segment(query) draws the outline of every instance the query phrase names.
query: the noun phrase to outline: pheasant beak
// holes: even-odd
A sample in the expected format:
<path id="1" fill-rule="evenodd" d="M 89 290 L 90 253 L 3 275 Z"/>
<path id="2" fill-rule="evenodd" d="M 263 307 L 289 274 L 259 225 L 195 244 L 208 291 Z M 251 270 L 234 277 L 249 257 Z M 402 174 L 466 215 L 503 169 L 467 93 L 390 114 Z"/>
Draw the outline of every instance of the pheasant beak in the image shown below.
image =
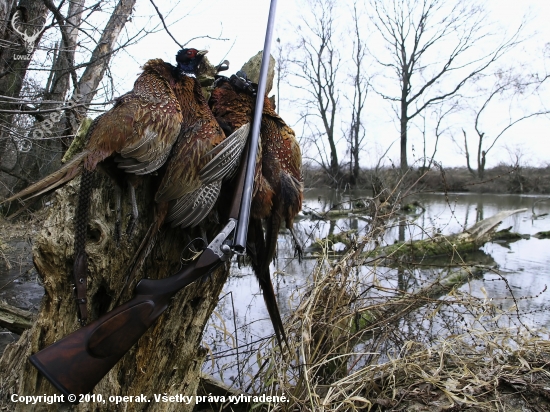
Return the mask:
<path id="1" fill-rule="evenodd" d="M 199 50 L 197 53 L 198 56 L 203 56 L 208 53 L 208 50 Z"/>

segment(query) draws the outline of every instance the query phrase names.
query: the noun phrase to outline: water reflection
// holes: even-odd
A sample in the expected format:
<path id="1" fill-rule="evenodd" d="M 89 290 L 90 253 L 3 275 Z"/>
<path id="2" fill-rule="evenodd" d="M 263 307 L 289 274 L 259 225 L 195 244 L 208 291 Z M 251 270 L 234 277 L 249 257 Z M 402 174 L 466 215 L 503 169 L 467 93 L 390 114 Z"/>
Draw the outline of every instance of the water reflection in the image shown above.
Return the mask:
<path id="1" fill-rule="evenodd" d="M 501 325 L 517 326 L 517 313 L 528 327 L 550 327 L 549 292 L 546 287 L 550 282 L 550 268 L 549 240 L 532 238 L 510 243 L 488 243 L 477 253 L 470 253 L 468 259 L 498 268 L 498 271 L 486 273 L 482 279 L 473 280 L 459 289 L 483 300 L 492 300 L 500 310 L 509 312 L 513 316 L 502 316 L 496 321 Z M 422 194 L 415 197 L 427 210 L 423 213 L 400 215 L 388 224 L 388 229 L 380 240 L 382 244 L 392 244 L 395 240 L 426 239 L 439 233 L 447 234 L 459 232 L 481 220 L 504 210 L 527 208 L 527 212 L 507 218 L 502 224 L 501 228 L 510 227 L 513 232 L 532 235 L 538 232 L 550 230 L 550 218 L 533 219 L 531 210 L 535 201 L 547 198 L 542 196 L 463 194 Z M 234 346 L 242 346 L 239 356 L 250 355 L 256 342 L 272 335 L 272 326 L 261 296 L 259 287 L 249 267 L 240 267 L 234 262 L 231 276 L 216 310 L 219 316 L 214 316 L 204 335 L 204 343 L 211 349 L 213 369 L 222 367 L 228 361 L 226 355 L 235 356 Z M 312 246 L 317 239 L 352 230 L 360 237 L 369 231 L 370 219 L 351 214 L 352 200 L 370 196 L 368 192 L 337 192 L 325 190 L 312 190 L 307 192 L 303 208 L 320 214 L 337 207 L 349 210 L 336 220 L 320 220 L 307 217 L 296 220 L 296 233 L 305 246 Z M 317 267 L 315 259 L 305 259 L 301 264 L 295 259 L 290 234 L 281 234 L 278 244 L 277 257 L 271 268 L 276 292 L 283 317 L 295 310 L 299 295 Z M 371 267 L 358 267 L 356 276 L 361 277 L 368 297 L 374 300 L 401 291 L 413 291 L 435 280 L 439 274 L 438 263 L 431 262 L 429 267 L 377 267 L 375 274 Z M 23 264 L 15 265 L 12 271 L 6 272 L 0 261 L 0 297 L 17 306 L 29 309 L 36 307 L 43 293 L 35 278 L 30 259 L 30 245 L 23 241 L 20 246 L 27 259 Z M 425 330 L 452 329 L 460 333 L 460 324 L 453 324 L 457 317 L 442 312 L 443 316 L 425 326 Z M 536 203 L 536 214 L 550 213 L 550 202 Z M 413 315 L 405 321 L 410 323 L 412 318 L 423 319 L 422 312 Z M 227 378 L 238 374 L 236 369 L 229 368 Z M 375 283 L 385 291 L 369 289 Z M 24 273 L 28 273 L 29 281 L 25 281 Z"/>
<path id="2" fill-rule="evenodd" d="M 38 275 L 32 263 L 32 246 L 29 239 L 12 239 L 7 243 L 9 248 L 0 260 L 0 300 L 16 307 L 34 312 L 38 310 L 39 304 L 44 292 L 44 290 L 38 279 Z M 18 339 L 18 335 L 12 333 L 4 329 L 0 328 L 0 356 L 6 345 Z"/>

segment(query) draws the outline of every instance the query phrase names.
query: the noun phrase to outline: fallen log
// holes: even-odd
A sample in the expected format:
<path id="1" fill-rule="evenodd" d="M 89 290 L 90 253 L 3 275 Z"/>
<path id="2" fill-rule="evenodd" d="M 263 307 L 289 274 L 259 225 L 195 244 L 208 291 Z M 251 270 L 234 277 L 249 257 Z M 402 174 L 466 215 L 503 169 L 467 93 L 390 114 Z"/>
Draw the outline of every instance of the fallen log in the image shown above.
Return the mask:
<path id="1" fill-rule="evenodd" d="M 30 328 L 34 322 L 33 315 L 31 312 L 14 307 L 8 304 L 4 301 L 0 301 L 0 327 L 4 328 L 16 334 L 21 335 L 23 331 Z"/>
<path id="2" fill-rule="evenodd" d="M 534 235 L 532 235 L 536 238 L 541 239 L 546 239 L 550 238 L 550 231 L 540 231 L 542 232 L 538 232 Z"/>
<path id="3" fill-rule="evenodd" d="M 356 209 L 336 209 L 330 210 L 323 212 L 318 212 L 312 209 L 305 209 L 302 213 L 312 219 L 323 220 L 328 220 L 348 217 L 349 216 L 353 216 L 369 214 L 372 210 L 369 208 L 358 208 Z"/>
<path id="4" fill-rule="evenodd" d="M 368 309 L 361 317 L 358 324 L 356 326 L 358 331 L 368 331 L 370 336 L 366 336 L 369 338 L 376 336 L 376 329 L 382 326 L 397 322 L 407 315 L 431 302 L 447 294 L 456 288 L 475 278 L 482 278 L 484 273 L 488 272 L 491 268 L 484 265 L 479 265 L 475 266 L 467 266 L 455 271 L 451 271 L 446 275 L 433 283 L 414 292 L 403 292 L 402 296 L 391 301 L 386 302 L 381 309 L 375 308 Z M 366 338 L 362 335 L 361 340 Z"/>
<path id="5" fill-rule="evenodd" d="M 510 241 L 524 238 L 527 236 L 511 232 L 509 228 L 498 231 L 496 229 L 504 219 L 518 213 L 524 212 L 528 209 L 516 209 L 518 210 L 503 211 L 479 222 L 460 233 L 446 236 L 439 234 L 428 239 L 404 241 L 381 247 L 368 251 L 362 252 L 360 256 L 376 259 L 377 264 L 382 259 L 415 262 L 426 259 L 444 256 L 455 256 L 469 252 L 476 251 L 485 243 L 496 240 L 505 240 Z M 308 252 L 317 252 L 322 250 L 322 246 L 333 244 L 335 239 L 347 246 L 343 251 L 331 252 L 331 257 L 343 256 L 350 246 L 342 239 L 346 237 L 331 236 L 318 240 L 305 251 Z M 312 257 L 317 258 L 314 254 Z"/>
<path id="6" fill-rule="evenodd" d="M 518 213 L 527 211 L 527 208 L 514 210 L 502 211 L 489 218 L 482 220 L 459 234 L 455 234 L 447 236 L 442 235 L 438 235 L 426 240 L 413 240 L 402 242 L 387 246 L 378 249 L 374 256 L 387 256 L 395 259 L 408 257 L 415 258 L 435 257 L 445 255 L 455 255 L 458 253 L 467 252 L 478 249 L 484 244 L 492 240 L 496 237 L 496 229 L 504 219 Z"/>

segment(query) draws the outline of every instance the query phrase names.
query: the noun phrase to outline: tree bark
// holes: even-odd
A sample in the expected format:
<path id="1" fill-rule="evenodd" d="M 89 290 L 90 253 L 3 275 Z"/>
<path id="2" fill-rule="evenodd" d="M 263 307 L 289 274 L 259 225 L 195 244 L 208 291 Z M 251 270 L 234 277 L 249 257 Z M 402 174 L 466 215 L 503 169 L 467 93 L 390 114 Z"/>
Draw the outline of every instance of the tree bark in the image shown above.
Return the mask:
<path id="1" fill-rule="evenodd" d="M 10 18 L 13 7 L 16 3 L 15 0 L 0 0 L 0 38 L 5 39 L 6 30 L 9 23 Z"/>
<path id="2" fill-rule="evenodd" d="M 4 30 L 3 41 L 3 46 L 0 50 L 0 94 L 10 97 L 18 97 L 30 60 L 14 58 L 18 54 L 28 54 L 25 48 L 25 43 L 20 34 L 14 31 L 11 22 L 11 17 L 13 16 L 13 2 L 7 1 L 5 5 L 0 3 L 0 10 L 6 7 L 6 12 L 5 17 L 10 21 L 2 22 Z M 26 30 L 30 33 L 33 29 L 37 30 L 44 25 L 48 11 L 42 1 L 20 0 L 18 6 L 21 24 L 20 30 Z M 39 43 L 42 33 L 35 40 L 34 45 Z M 12 10 L 7 10 L 11 2 Z M 7 116 L 3 114 L 1 118 Z M 1 10 L 0 15 L 4 14 Z"/>
<path id="3" fill-rule="evenodd" d="M 153 397 L 156 393 L 195 395 L 199 379 L 199 375 L 205 352 L 200 346 L 203 329 L 215 306 L 228 274 L 228 267 L 221 267 L 208 280 L 196 282 L 178 293 L 167 310 L 155 324 L 94 389 L 94 393 L 105 396 L 144 394 L 151 399 L 150 403 L 124 403 L 117 405 L 109 402 L 81 404 L 74 410 L 81 411 L 145 410 L 152 411 L 191 411 L 193 406 L 180 403 L 155 403 Z M 24 332 L 19 341 L 8 346 L 0 360 L 0 409 L 15 410 L 57 410 L 57 406 L 40 403 L 36 405 L 11 404 L 11 394 L 38 395 L 58 393 L 53 386 L 36 371 L 27 360 L 28 356 L 49 345 L 78 328 L 70 276 L 73 258 L 73 219 L 77 197 L 79 178 L 57 192 L 53 207 L 34 245 L 34 263 L 45 285 L 45 295 L 36 321 L 32 328 Z M 129 299 L 136 281 L 130 281 L 130 286 L 125 289 L 125 275 L 132 258 L 152 219 L 154 184 L 146 177 L 137 192 L 140 218 L 134 237 L 130 239 L 123 237 L 119 246 L 113 238 L 115 219 L 113 189 L 110 179 L 96 174 L 99 185 L 93 192 L 87 247 L 89 268 L 88 285 L 88 307 L 93 319 Z M 165 278 L 180 269 L 180 255 L 187 242 L 181 229 L 161 230 L 156 246 L 144 265 L 143 273 L 150 278 Z M 123 217 L 130 211 L 130 205 L 123 204 Z M 118 295 L 122 298 L 116 303 Z"/>
<path id="4" fill-rule="evenodd" d="M 103 76 L 109 65 L 112 56 L 115 50 L 116 42 L 121 32 L 129 18 L 133 10 L 136 0 L 120 0 L 112 14 L 108 22 L 84 72 L 79 81 L 77 89 L 72 96 L 75 101 L 79 101 L 87 107 L 93 99 L 97 91 L 98 86 Z M 82 117 L 85 113 L 84 109 L 80 114 Z M 80 93 L 81 98 L 77 98 L 77 93 Z"/>

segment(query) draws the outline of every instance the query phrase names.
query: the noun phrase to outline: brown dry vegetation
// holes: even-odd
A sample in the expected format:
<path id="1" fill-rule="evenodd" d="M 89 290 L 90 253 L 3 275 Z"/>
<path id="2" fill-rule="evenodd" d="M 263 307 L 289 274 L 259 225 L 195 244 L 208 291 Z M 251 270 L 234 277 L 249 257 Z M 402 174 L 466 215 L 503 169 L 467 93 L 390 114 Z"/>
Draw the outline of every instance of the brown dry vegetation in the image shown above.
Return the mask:
<path id="1" fill-rule="evenodd" d="M 550 410 L 550 342 L 547 335 L 522 326 L 521 315 L 511 306 L 504 308 L 488 299 L 480 299 L 456 289 L 439 299 L 382 285 L 384 278 L 397 275 L 405 279 L 414 277 L 413 269 L 405 267 L 391 273 L 386 269 L 374 266 L 365 267 L 357 251 L 352 250 L 340 260 L 331 260 L 325 251 L 307 283 L 295 293 L 290 317 L 285 322 L 289 337 L 290 346 L 281 352 L 274 341 L 262 342 L 256 350 L 243 351 L 239 362 L 242 371 L 252 366 L 243 378 L 248 393 L 284 396 L 290 401 L 274 403 L 267 411 L 436 411 L 476 411 L 540 412 Z M 517 328 L 502 327 L 505 319 L 517 324 Z M 443 275 L 435 273 L 431 285 L 437 285 Z M 230 331 L 225 330 L 226 338 L 235 343 Z M 222 410 L 222 404 L 215 404 L 210 410 Z M 264 410 L 258 404 L 247 406 Z M 460 255 L 454 263 L 460 264 Z"/>
<path id="2" fill-rule="evenodd" d="M 530 167 L 514 167 L 502 164 L 491 169 L 486 169 L 485 178 L 481 180 L 471 175 L 465 167 L 449 168 L 433 168 L 427 172 L 419 169 L 410 171 L 406 177 L 411 183 L 420 178 L 415 190 L 442 192 L 446 191 L 453 192 L 504 193 L 550 194 L 550 166 L 540 168 Z M 385 168 L 377 171 L 370 169 L 362 169 L 356 188 L 363 189 L 372 189 L 373 178 L 377 177 L 385 181 L 395 181 L 399 170 L 391 168 Z M 304 179 L 306 187 L 333 187 L 333 181 L 325 177 L 325 173 L 321 169 L 306 167 L 304 171 Z M 344 186 L 348 180 L 348 176 L 343 175 L 340 180 L 340 187 Z"/>
<path id="3" fill-rule="evenodd" d="M 402 261 L 392 268 L 374 265 L 372 255 L 361 253 L 365 246 L 377 242 L 384 231 L 385 219 L 377 220 L 375 215 L 367 233 L 357 238 L 345 255 L 335 258 L 328 240 L 306 282 L 288 299 L 289 315 L 285 322 L 290 345 L 282 351 L 273 340 L 257 342 L 251 337 L 240 348 L 240 357 L 227 357 L 227 363 L 217 360 L 220 375 L 238 368 L 239 376 L 231 378 L 250 394 L 284 395 L 290 401 L 273 403 L 264 409 L 258 404 L 247 406 L 261 410 L 293 412 L 298 411 L 396 411 L 473 411 L 540 412 L 550 410 L 550 343 L 547 330 L 534 330 L 524 324 L 524 314 L 518 309 L 518 298 L 496 268 L 485 266 L 482 271 L 490 272 L 507 285 L 508 296 L 495 300 L 476 297 L 472 287 L 459 289 L 464 282 L 475 277 L 485 283 L 474 266 L 466 265 L 464 256 L 457 252 L 443 264 L 446 269 L 429 266 L 422 268 Z M 424 292 L 442 287 L 449 278 L 459 277 L 458 272 L 470 274 L 444 292 L 436 295 Z M 228 324 L 222 327 L 227 346 L 234 349 L 237 340 Z M 214 404 L 209 411 L 230 410 L 233 405 Z"/>

